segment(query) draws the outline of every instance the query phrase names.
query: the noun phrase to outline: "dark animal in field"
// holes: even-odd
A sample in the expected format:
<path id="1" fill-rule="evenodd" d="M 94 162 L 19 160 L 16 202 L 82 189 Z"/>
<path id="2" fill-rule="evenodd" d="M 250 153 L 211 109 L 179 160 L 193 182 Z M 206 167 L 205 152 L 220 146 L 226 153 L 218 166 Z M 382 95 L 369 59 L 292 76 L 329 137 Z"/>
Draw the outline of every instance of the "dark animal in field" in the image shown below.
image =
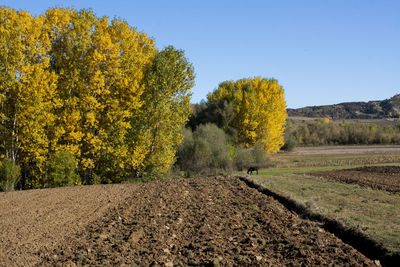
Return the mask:
<path id="1" fill-rule="evenodd" d="M 253 174 L 253 171 L 256 171 L 258 175 L 258 173 L 259 167 L 250 167 L 247 172 L 247 174 Z"/>

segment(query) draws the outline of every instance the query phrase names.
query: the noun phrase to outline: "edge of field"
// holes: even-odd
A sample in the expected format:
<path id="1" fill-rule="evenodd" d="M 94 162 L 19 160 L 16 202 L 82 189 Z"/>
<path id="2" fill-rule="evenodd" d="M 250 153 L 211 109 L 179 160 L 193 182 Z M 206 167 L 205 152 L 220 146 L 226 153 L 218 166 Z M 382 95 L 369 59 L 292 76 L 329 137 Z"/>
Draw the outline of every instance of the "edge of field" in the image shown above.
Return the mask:
<path id="1" fill-rule="evenodd" d="M 290 210 L 296 212 L 300 217 L 321 223 L 321 227 L 337 236 L 345 242 L 350 245 L 371 259 L 377 259 L 385 266 L 397 266 L 398 262 L 400 262 L 400 251 L 394 251 L 386 247 L 380 242 L 366 234 L 360 226 L 357 227 L 351 226 L 345 221 L 315 211 L 315 209 L 309 206 L 308 203 L 304 204 L 299 200 L 272 191 L 256 182 L 247 177 L 239 176 L 239 178 L 245 182 L 249 186 L 255 188 L 261 192 L 272 197 L 277 200 Z"/>
<path id="2" fill-rule="evenodd" d="M 338 236 L 345 242 L 351 245 L 364 254 L 372 259 L 379 259 L 385 266 L 395 266 L 400 260 L 400 196 L 377 190 L 346 184 L 328 181 L 322 178 L 305 175 L 305 173 L 353 168 L 362 166 L 385 165 L 397 165 L 400 161 L 400 153 L 372 154 L 346 154 L 295 154 L 277 155 L 273 160 L 275 167 L 261 170 L 259 175 L 243 177 L 242 173 L 238 176 L 249 185 L 268 195 L 272 196 L 283 204 L 289 209 L 294 211 L 302 217 L 320 222 L 322 227 Z"/>

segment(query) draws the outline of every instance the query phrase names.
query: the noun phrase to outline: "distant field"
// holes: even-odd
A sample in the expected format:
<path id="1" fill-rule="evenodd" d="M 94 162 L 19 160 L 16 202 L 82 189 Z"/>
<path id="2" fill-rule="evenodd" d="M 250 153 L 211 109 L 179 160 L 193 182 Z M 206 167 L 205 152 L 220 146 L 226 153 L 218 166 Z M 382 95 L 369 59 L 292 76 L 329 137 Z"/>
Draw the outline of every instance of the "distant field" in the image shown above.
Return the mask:
<path id="1" fill-rule="evenodd" d="M 293 152 L 287 153 L 287 156 L 296 155 L 323 155 L 325 158 L 327 155 L 350 154 L 359 154 L 362 156 L 370 156 L 370 154 L 396 154 L 400 155 L 400 145 L 371 145 L 361 146 L 352 145 L 348 146 L 331 146 L 309 147 L 300 147 L 294 148 Z"/>
<path id="2" fill-rule="evenodd" d="M 333 169 L 350 168 L 355 166 L 374 165 L 383 165 L 400 164 L 400 145 L 372 145 L 368 146 L 333 146 L 311 147 L 298 147 L 294 149 L 294 151 L 288 153 L 286 152 L 277 154 L 272 156 L 271 159 L 277 169 L 268 169 L 268 172 L 273 171 L 291 172 L 291 170 L 286 168 L 305 167 L 323 167 L 328 169 Z"/>
<path id="3" fill-rule="evenodd" d="M 278 194 L 293 200 L 315 213 L 334 219 L 347 227 L 357 229 L 381 245 L 393 254 L 400 255 L 400 195 L 397 191 L 400 187 L 400 146 L 344 146 L 340 147 L 329 147 L 297 148 L 294 152 L 275 155 L 272 159 L 276 167 L 260 170 L 259 175 L 248 176 L 252 181 Z M 392 167 L 384 167 L 362 168 L 366 166 L 394 166 Z M 359 169 L 344 171 L 339 170 L 359 168 Z M 316 176 L 309 175 L 318 172 Z"/>
<path id="4" fill-rule="evenodd" d="M 384 125 L 400 125 L 400 120 L 398 119 L 392 118 L 389 118 L 385 119 L 349 119 L 333 120 L 334 122 L 343 123 L 363 123 L 367 124 Z M 296 123 L 306 123 L 310 121 L 314 121 L 316 119 L 322 119 L 322 116 L 321 118 L 315 117 L 307 117 L 295 116 L 291 116 L 287 119 L 293 121 Z"/>

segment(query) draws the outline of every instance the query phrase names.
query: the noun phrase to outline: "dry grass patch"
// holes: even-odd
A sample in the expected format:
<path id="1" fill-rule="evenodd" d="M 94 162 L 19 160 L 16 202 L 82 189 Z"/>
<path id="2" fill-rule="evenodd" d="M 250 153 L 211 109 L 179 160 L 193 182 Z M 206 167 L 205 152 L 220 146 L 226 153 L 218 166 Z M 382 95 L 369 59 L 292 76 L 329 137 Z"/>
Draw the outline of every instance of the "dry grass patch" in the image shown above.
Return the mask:
<path id="1" fill-rule="evenodd" d="M 305 155 L 293 154 L 279 154 L 272 157 L 272 160 L 276 167 L 281 168 L 308 167 L 318 167 L 316 166 L 325 167 L 337 167 L 333 169 L 358 166 L 371 165 L 396 164 L 400 162 L 400 154 L 392 154 L 388 153 L 388 154 L 339 154 L 332 155 L 328 154 Z"/>
<path id="2" fill-rule="evenodd" d="M 280 175 L 252 176 L 248 179 L 272 191 L 289 198 L 307 207 L 311 212 L 323 215 L 336 220 L 348 227 L 357 228 L 367 236 L 376 241 L 388 250 L 397 254 L 400 253 L 400 196 L 381 191 L 363 188 L 356 185 L 350 185 L 327 181 L 321 178 L 304 175 L 286 173 Z"/>

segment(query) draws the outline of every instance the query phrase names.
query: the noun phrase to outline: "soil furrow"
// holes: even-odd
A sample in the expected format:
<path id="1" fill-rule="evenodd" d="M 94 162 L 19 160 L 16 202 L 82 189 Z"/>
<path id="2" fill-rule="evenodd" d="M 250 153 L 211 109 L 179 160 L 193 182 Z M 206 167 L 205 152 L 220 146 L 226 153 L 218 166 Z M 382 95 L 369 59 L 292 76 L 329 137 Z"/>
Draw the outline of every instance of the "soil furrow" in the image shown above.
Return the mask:
<path id="1" fill-rule="evenodd" d="M 323 230 L 317 224 L 300 218 L 271 197 L 265 195 L 249 187 L 237 178 L 222 177 L 214 178 L 179 179 L 165 180 L 138 185 L 132 195 L 106 213 L 104 217 L 94 221 L 81 231 L 67 238 L 52 249 L 41 250 L 42 264 L 54 264 L 58 263 L 84 265 L 163 265 L 167 266 L 180 265 L 206 265 L 219 264 L 228 266 L 235 265 L 267 266 L 278 265 L 362 265 L 366 266 L 373 265 L 372 261 L 330 233 Z"/>

